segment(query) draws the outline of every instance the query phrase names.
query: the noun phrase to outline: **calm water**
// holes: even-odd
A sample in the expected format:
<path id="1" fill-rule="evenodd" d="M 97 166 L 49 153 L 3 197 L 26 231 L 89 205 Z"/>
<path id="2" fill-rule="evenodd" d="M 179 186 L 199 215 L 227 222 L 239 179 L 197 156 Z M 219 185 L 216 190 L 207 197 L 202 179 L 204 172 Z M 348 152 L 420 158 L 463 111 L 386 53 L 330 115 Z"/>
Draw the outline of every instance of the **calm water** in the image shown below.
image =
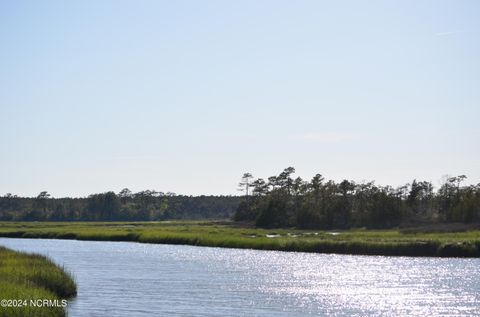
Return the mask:
<path id="1" fill-rule="evenodd" d="M 393 315 L 423 316 L 442 315 L 480 315 L 480 259 L 452 259 L 331 255 L 211 248 L 186 246 L 158 245 L 123 242 L 100 242 L 65 240 L 27 239 L 14 239 L 0 238 L 0 244 L 14 249 L 46 254 L 74 274 L 78 285 L 78 297 L 69 303 L 69 316 L 252 316 Z"/>

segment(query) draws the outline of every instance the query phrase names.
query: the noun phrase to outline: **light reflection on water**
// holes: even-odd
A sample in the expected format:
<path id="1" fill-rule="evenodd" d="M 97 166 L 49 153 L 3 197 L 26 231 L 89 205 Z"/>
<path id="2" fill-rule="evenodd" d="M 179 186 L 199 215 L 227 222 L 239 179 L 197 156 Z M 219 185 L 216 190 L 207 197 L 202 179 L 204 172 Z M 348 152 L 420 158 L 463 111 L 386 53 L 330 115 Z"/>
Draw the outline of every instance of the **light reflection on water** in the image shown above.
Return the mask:
<path id="1" fill-rule="evenodd" d="M 463 315 L 480 315 L 480 259 L 428 258 L 332 255 L 210 248 L 186 246 L 160 245 L 120 242 L 105 242 L 35 239 L 14 239 L 0 238 L 0 244 L 15 249 L 46 254 L 75 275 L 79 289 L 78 297 L 69 303 L 69 316 L 293 316 L 346 315 L 350 316 L 381 315 L 404 316 Z"/>

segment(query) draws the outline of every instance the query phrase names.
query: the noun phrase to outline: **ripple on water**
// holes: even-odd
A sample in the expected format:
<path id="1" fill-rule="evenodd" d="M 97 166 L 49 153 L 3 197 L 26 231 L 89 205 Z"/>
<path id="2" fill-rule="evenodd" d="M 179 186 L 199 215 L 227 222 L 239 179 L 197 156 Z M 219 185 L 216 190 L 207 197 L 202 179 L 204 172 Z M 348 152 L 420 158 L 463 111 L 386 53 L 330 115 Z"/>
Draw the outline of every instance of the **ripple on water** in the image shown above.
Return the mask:
<path id="1" fill-rule="evenodd" d="M 183 246 L 145 244 L 125 242 L 100 242 L 67 240 L 15 239 L 0 238 L 0 244 L 11 248 L 46 254 L 75 274 L 78 286 L 78 297 L 69 303 L 69 316 L 145 316 L 158 315 L 181 316 L 260 316 L 363 315 L 422 316 L 445 315 L 471 316 L 480 314 L 480 259 L 461 259 L 334 255 L 227 249 Z"/>

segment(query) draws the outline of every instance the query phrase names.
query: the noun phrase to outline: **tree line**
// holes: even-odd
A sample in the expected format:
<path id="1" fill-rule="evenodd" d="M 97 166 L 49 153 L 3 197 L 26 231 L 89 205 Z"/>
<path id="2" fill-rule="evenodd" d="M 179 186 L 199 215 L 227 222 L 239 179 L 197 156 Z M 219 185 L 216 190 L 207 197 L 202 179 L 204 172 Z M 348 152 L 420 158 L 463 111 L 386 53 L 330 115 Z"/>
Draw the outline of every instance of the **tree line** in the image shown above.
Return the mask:
<path id="1" fill-rule="evenodd" d="M 35 197 L 21 197 L 8 193 L 0 197 L 0 220 L 7 221 L 152 221 L 174 219 L 202 219 L 215 218 L 220 219 L 231 218 L 242 198 L 238 196 L 190 196 L 159 192 L 152 190 L 146 190 L 134 193 L 126 188 L 117 193 L 111 191 L 103 193 L 93 194 L 84 198 L 52 198 L 47 191 L 43 191 Z"/>
<path id="2" fill-rule="evenodd" d="M 325 179 L 321 174 L 317 174 L 309 181 L 305 181 L 299 177 L 294 178 L 295 169 L 289 166 L 276 176 L 272 176 L 267 179 L 254 179 L 251 173 L 245 173 L 239 185 L 245 193 L 244 200 L 240 203 L 234 216 L 234 220 L 239 221 L 254 222 L 257 227 L 271 228 L 278 227 L 316 228 L 321 229 L 361 227 L 374 228 L 390 228 L 405 224 L 448 222 L 463 222 L 468 223 L 480 221 L 480 184 L 465 186 L 461 184 L 467 177 L 464 175 L 447 178 L 437 191 L 430 182 L 414 180 L 410 183 L 400 187 L 380 186 L 372 182 L 357 183 L 347 180 L 337 182 Z"/>

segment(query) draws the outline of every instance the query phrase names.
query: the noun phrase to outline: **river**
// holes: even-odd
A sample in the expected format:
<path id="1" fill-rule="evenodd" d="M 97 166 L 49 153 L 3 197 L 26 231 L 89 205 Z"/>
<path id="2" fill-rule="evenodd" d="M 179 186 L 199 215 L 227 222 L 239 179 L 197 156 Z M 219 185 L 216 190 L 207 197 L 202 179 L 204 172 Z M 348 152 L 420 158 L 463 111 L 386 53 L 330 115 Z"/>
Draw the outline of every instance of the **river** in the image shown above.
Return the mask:
<path id="1" fill-rule="evenodd" d="M 39 239 L 22 239 L 0 238 L 0 244 L 16 250 L 40 253 L 48 256 L 74 274 L 78 287 L 78 296 L 69 302 L 68 308 L 69 316 L 289 316 L 329 316 L 333 315 L 358 316 L 372 315 L 413 316 L 453 315 L 460 316 L 480 315 L 480 259 L 435 258 L 333 255 L 169 245 L 144 244 L 129 242 L 105 242 Z"/>

